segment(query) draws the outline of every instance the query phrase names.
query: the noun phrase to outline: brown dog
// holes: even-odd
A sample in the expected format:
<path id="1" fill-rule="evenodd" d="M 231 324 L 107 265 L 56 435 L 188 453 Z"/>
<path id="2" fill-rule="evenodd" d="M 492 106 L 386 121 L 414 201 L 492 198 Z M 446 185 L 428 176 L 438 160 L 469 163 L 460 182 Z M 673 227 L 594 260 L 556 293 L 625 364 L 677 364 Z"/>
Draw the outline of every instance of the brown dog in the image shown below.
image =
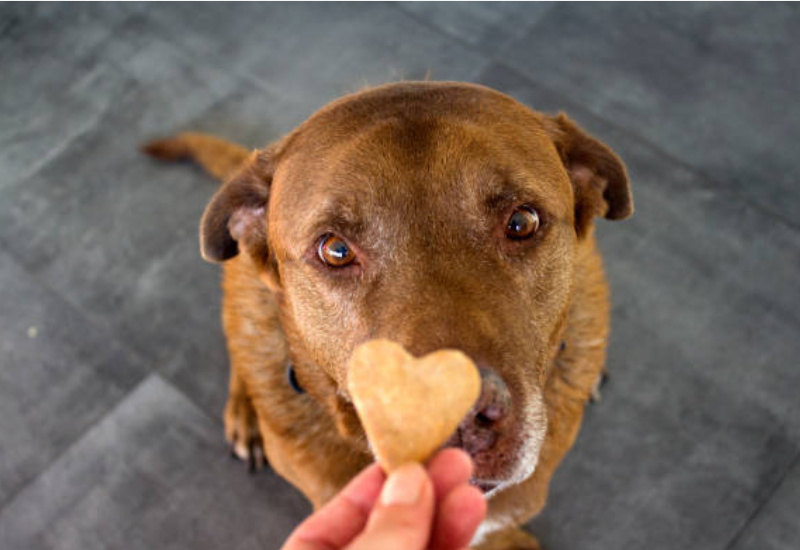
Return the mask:
<path id="1" fill-rule="evenodd" d="M 225 413 L 226 435 L 241 455 L 254 460 L 260 441 L 271 465 L 319 507 L 372 459 L 346 389 L 347 365 L 351 350 L 364 340 L 382 336 L 399 342 L 417 356 L 442 348 L 459 348 L 471 356 L 481 368 L 484 392 L 450 443 L 467 449 L 476 463 L 475 482 L 490 498 L 489 514 L 476 539 L 482 548 L 539 548 L 536 541 L 517 527 L 542 510 L 552 473 L 576 437 L 585 405 L 602 374 L 608 330 L 608 291 L 593 234 L 593 217 L 623 219 L 634 211 L 624 164 L 610 149 L 581 130 L 564 115 L 548 118 L 487 87 L 457 83 L 406 82 L 365 90 L 330 103 L 280 141 L 254 153 L 209 136 L 187 134 L 149 144 L 145 150 L 161 159 L 194 158 L 219 179 L 230 177 L 209 204 L 200 225 L 203 257 L 224 263 L 224 322 L 231 362 L 230 398 Z"/>

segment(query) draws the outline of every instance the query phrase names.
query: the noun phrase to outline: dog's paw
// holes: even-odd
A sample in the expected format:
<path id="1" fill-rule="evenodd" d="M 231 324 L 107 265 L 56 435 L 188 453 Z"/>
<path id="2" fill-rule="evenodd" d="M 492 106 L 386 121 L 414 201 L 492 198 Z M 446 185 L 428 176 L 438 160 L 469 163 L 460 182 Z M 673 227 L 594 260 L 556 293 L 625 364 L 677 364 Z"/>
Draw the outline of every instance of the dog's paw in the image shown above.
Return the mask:
<path id="1" fill-rule="evenodd" d="M 510 528 L 492 533 L 480 544 L 477 546 L 477 550 L 542 550 L 542 547 L 536 538 L 527 532 L 519 528 Z"/>
<path id="2" fill-rule="evenodd" d="M 250 471 L 255 472 L 265 467 L 267 463 L 263 445 L 263 441 L 259 430 L 257 416 L 249 397 L 243 394 L 229 396 L 224 415 L 225 433 L 227 441 L 230 445 L 231 455 L 247 463 Z"/>

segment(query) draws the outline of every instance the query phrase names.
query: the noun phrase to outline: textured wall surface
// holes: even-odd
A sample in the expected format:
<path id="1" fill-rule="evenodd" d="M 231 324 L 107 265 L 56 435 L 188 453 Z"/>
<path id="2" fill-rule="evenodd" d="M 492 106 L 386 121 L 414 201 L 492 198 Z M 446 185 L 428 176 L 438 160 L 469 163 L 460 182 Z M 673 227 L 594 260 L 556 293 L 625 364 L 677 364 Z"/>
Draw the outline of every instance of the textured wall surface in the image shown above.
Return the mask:
<path id="1" fill-rule="evenodd" d="M 328 100 L 369 83 L 426 77 L 483 82 L 543 111 L 563 110 L 615 149 L 629 166 L 638 213 L 624 224 L 600 223 L 599 235 L 614 296 L 613 334 L 609 352 L 610 380 L 600 404 L 589 407 L 578 443 L 554 478 L 548 508 L 530 526 L 548 549 L 800 549 L 800 162 L 800 34 L 800 8 L 784 5 L 455 4 L 193 5 L 0 5 L 0 549 L 274 549 L 310 510 L 302 497 L 271 471 L 252 476 L 227 455 L 220 417 L 226 393 L 227 361 L 220 327 L 219 270 L 200 261 L 195 228 L 215 185 L 197 169 L 183 165 L 163 165 L 137 154 L 136 145 L 147 139 L 188 129 L 211 132 L 251 146 L 261 146 L 287 132 Z"/>

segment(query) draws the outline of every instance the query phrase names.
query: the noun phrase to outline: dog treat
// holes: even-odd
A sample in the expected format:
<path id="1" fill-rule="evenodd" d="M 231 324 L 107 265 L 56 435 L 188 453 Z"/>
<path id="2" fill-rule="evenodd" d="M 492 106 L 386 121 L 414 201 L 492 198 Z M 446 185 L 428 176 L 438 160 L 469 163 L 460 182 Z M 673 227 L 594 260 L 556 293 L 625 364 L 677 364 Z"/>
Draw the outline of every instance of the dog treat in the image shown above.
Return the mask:
<path id="1" fill-rule="evenodd" d="M 389 472 L 408 462 L 424 462 L 451 436 L 460 422 L 479 397 L 481 386 L 480 374 L 474 364 L 464 353 L 454 350 L 439 350 L 416 360 L 398 344 L 388 340 L 379 339 L 366 342 L 354 350 L 348 372 L 348 388 L 373 451 L 384 470 Z"/>

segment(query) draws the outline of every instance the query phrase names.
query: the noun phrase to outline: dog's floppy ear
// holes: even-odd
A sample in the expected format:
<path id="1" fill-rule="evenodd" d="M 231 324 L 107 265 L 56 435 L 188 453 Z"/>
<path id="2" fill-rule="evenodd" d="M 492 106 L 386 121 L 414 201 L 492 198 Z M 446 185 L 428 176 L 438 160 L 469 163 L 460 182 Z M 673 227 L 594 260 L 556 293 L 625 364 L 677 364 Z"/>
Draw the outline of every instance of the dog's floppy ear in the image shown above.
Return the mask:
<path id="1" fill-rule="evenodd" d="M 200 238 L 202 255 L 208 261 L 221 262 L 236 256 L 240 251 L 245 250 L 253 257 L 265 262 L 268 254 L 267 240 L 266 213 L 270 187 L 274 168 L 273 150 L 269 148 L 262 151 L 254 151 L 239 170 L 216 193 L 206 208 L 200 224 Z"/>
<path id="2" fill-rule="evenodd" d="M 578 235 L 582 237 L 590 227 L 594 216 L 603 216 L 608 219 L 615 220 L 624 219 L 632 215 L 634 208 L 626 169 L 619 157 L 607 146 L 585 132 L 562 112 L 556 116 L 548 119 L 548 130 L 566 168 L 574 189 L 575 199 L 575 224 Z"/>

